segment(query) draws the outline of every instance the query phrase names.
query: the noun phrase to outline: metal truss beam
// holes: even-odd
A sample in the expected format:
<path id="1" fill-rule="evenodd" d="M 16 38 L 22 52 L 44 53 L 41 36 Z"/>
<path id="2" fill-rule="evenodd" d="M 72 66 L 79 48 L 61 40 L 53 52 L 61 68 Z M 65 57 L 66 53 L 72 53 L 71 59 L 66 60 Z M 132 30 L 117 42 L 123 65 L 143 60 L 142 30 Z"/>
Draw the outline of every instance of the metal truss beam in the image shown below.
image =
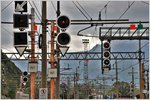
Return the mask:
<path id="1" fill-rule="evenodd" d="M 66 54 L 64 57 L 60 57 L 60 60 L 98 60 L 102 60 L 101 56 L 101 52 L 87 52 L 89 53 L 81 52 L 73 52 L 71 53 L 66 53 Z M 135 60 L 139 59 L 139 52 L 111 52 L 111 60 L 116 60 L 117 57 L 117 60 Z M 32 55 L 28 53 L 24 53 L 21 58 L 18 53 L 3 53 L 7 55 L 10 60 L 30 60 L 31 56 Z M 37 60 L 41 60 L 42 56 L 42 54 L 40 53 L 35 53 L 36 57 Z M 145 59 L 145 56 L 144 52 L 141 52 L 141 55 L 142 59 Z M 47 58 L 49 59 L 50 57 L 50 53 L 47 53 Z M 87 55 L 86 59 L 85 59 L 85 55 Z M 4 60 L 8 60 L 6 59 L 1 59 Z"/>
<path id="2" fill-rule="evenodd" d="M 130 27 L 111 27 L 113 28 L 109 27 L 100 27 L 99 32 L 100 32 L 99 35 L 100 40 L 108 39 L 113 40 L 149 40 L 149 27 L 143 27 L 143 29 L 137 30 L 139 29 L 131 30 L 130 31 Z"/>

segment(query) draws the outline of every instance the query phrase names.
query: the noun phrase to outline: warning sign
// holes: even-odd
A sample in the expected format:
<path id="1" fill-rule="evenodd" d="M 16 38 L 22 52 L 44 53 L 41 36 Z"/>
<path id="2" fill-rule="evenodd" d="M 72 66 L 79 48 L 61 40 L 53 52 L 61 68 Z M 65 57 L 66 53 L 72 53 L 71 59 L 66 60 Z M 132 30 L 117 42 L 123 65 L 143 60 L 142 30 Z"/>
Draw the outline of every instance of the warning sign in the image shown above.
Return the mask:
<path id="1" fill-rule="evenodd" d="M 48 93 L 48 92 L 47 88 L 40 88 L 39 91 L 39 99 L 47 99 Z"/>

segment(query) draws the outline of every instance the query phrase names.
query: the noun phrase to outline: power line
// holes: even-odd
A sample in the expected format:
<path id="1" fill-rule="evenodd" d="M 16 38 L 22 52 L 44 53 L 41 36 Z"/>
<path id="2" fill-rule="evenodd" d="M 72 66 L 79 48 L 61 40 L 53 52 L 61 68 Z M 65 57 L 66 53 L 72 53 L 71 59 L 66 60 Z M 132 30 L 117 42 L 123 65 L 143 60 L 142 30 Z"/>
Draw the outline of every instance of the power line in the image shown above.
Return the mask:
<path id="1" fill-rule="evenodd" d="M 145 47 L 145 46 L 149 44 L 149 42 L 145 43 L 142 47 L 137 50 L 137 52 L 141 49 Z"/>
<path id="2" fill-rule="evenodd" d="M 82 11 L 75 3 L 76 2 L 72 1 L 73 3 L 76 7 L 82 14 L 83 16 L 84 14 L 84 16 L 88 21 L 89 19 L 87 17 Z"/>
<path id="3" fill-rule="evenodd" d="M 32 2 L 35 7 L 37 11 L 40 16 L 41 18 L 42 16 L 39 11 L 39 10 L 35 4 L 33 0 Z"/>
<path id="4" fill-rule="evenodd" d="M 37 16 L 39 20 L 40 22 L 41 20 L 38 14 L 35 12 L 35 13 Z M 30 2 L 29 0 L 30 7 L 31 5 L 32 9 L 33 7 Z"/>
<path id="5" fill-rule="evenodd" d="M 56 9 L 52 1 L 51 2 L 51 3 L 56 13 Z"/>
<path id="6" fill-rule="evenodd" d="M 99 14 L 102 14 L 100 13 L 107 7 L 110 2 L 109 0 L 99 12 Z M 97 28 L 97 24 L 95 27 L 94 33 L 93 31 L 93 36 L 95 33 Z M 100 19 L 101 15 L 100 15 L 99 16 L 99 21 L 101 18 Z"/>
<path id="7" fill-rule="evenodd" d="M 99 12 L 101 12 L 107 7 L 110 2 L 109 0 Z"/>
<path id="8" fill-rule="evenodd" d="M 9 35 L 13 36 L 14 35 L 10 33 L 7 29 L 2 26 L 1 28 L 5 30 Z"/>
<path id="9" fill-rule="evenodd" d="M 122 16 L 123 18 L 123 16 L 131 7 L 134 3 L 136 1 L 133 1 L 131 5 L 128 6 L 128 7 L 122 14 L 118 19 L 119 20 Z M 113 27 L 115 24 L 112 26 Z"/>
<path id="10" fill-rule="evenodd" d="M 78 4 L 82 9 L 88 16 L 88 18 L 89 16 L 91 20 L 92 18 L 91 17 L 87 12 L 81 5 L 78 1 L 76 1 Z"/>
<path id="11" fill-rule="evenodd" d="M 140 1 L 143 3 L 148 5 L 150 4 L 144 1 Z"/>
<path id="12" fill-rule="evenodd" d="M 0 11 L 2 12 L 14 1 L 10 1 L 12 2 L 8 3 L 9 4 L 5 6 L 7 7 L 5 7 Z"/>
<path id="13" fill-rule="evenodd" d="M 119 20 L 122 16 L 123 18 L 123 16 L 131 7 L 134 3 L 136 1 L 133 1 L 131 5 L 128 6 L 128 7 L 122 14 L 118 19 Z M 112 27 L 110 27 L 108 31 L 107 31 L 105 35 L 109 32 L 109 30 L 113 28 L 115 24 L 113 24 Z M 117 21 L 116 22 L 117 24 Z"/>

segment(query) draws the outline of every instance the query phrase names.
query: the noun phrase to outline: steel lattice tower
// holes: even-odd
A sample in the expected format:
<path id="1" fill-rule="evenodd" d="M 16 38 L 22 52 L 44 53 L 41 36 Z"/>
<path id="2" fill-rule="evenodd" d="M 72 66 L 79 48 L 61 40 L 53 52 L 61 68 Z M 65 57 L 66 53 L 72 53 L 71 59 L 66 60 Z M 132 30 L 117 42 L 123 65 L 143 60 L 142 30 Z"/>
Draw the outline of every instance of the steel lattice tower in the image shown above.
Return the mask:
<path id="1" fill-rule="evenodd" d="M 85 58 L 84 63 L 84 69 L 83 67 L 84 71 L 84 77 L 83 75 L 84 79 L 85 85 L 86 93 L 87 98 L 89 93 L 88 90 L 88 62 L 87 58 L 88 54 L 88 49 L 89 39 L 82 39 L 82 42 L 84 45 Z"/>
<path id="2" fill-rule="evenodd" d="M 84 63 L 84 80 L 86 84 L 88 81 L 88 62 L 87 58 L 88 54 L 88 49 L 89 39 L 82 39 L 82 42 L 84 45 L 85 58 Z"/>

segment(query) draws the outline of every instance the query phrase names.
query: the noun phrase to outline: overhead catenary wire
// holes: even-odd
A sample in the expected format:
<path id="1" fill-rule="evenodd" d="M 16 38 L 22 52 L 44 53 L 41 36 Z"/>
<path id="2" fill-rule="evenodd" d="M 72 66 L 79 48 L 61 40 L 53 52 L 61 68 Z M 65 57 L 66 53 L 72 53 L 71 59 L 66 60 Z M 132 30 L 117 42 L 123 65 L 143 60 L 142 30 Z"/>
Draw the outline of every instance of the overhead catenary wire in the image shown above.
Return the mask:
<path id="1" fill-rule="evenodd" d="M 53 7 L 55 11 L 56 13 L 56 8 L 51 0 L 52 7 Z"/>
<path id="2" fill-rule="evenodd" d="M 76 4 L 74 1 L 72 1 L 75 6 L 81 13 L 87 20 L 89 20 L 85 14 L 83 12 Z"/>
<path id="3" fill-rule="evenodd" d="M 109 0 L 99 12 L 102 12 L 105 8 L 106 7 L 107 7 L 110 2 Z"/>
<path id="4" fill-rule="evenodd" d="M 133 1 L 128 7 L 121 15 L 118 19 L 119 21 L 131 7 L 134 3 L 136 1 Z M 113 24 L 108 30 L 105 35 L 108 35 L 106 34 L 110 31 L 109 30 L 113 28 L 116 24 Z M 116 22 L 117 24 L 117 21 Z"/>
<path id="5" fill-rule="evenodd" d="M 13 36 L 14 35 L 10 33 L 12 32 L 7 31 L 9 30 L 7 29 L 2 26 L 1 27 L 2 29 L 6 31 L 9 35 Z"/>
<path id="6" fill-rule="evenodd" d="M 35 7 L 35 8 L 37 11 L 40 17 L 42 17 L 42 16 L 39 11 L 39 10 L 35 4 L 33 0 L 32 2 Z"/>
<path id="7" fill-rule="evenodd" d="M 0 11 L 2 12 L 10 5 L 12 5 L 10 4 L 14 1 L 11 1 L 7 4 L 9 5 L 7 5 Z"/>
<path id="8" fill-rule="evenodd" d="M 107 7 L 110 2 L 109 0 L 99 12 L 99 18 L 97 19 L 101 20 L 101 12 Z M 95 33 L 97 28 L 97 24 L 95 27 L 95 31 L 94 29 L 93 36 Z M 106 14 L 106 11 L 105 12 Z"/>
<path id="9" fill-rule="evenodd" d="M 41 23 L 41 20 L 38 14 L 36 12 L 34 13 L 38 16 L 37 17 Z M 33 6 L 30 2 L 29 0 L 29 3 L 32 8 L 35 8 Z"/>
<path id="10" fill-rule="evenodd" d="M 78 1 L 76 1 L 77 3 L 88 16 L 91 20 L 92 18 L 88 13 L 82 6 Z"/>
<path id="11" fill-rule="evenodd" d="M 149 3 L 144 1 L 140 1 L 143 3 L 149 5 Z"/>

